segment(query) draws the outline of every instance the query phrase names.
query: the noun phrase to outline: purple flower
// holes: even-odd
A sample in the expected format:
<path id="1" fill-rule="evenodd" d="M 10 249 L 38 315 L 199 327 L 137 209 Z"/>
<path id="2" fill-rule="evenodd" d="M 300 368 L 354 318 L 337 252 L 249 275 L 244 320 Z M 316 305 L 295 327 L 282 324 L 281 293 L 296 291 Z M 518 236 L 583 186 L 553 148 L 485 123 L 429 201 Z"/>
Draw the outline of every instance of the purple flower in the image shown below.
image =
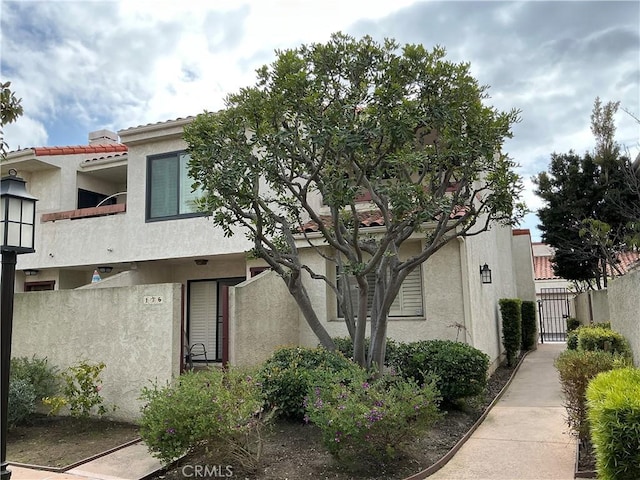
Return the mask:
<path id="1" fill-rule="evenodd" d="M 303 418 L 304 423 L 307 424 L 309 423 L 310 419 L 310 418 L 306 413 Z"/>
<path id="2" fill-rule="evenodd" d="M 167 433 L 172 435 L 175 434 L 175 429 L 173 428 L 170 428 L 166 429 L 166 431 Z"/>
<path id="3" fill-rule="evenodd" d="M 367 382 L 365 382 L 362 384 L 362 388 L 364 389 L 368 389 L 370 386 L 371 385 Z"/>

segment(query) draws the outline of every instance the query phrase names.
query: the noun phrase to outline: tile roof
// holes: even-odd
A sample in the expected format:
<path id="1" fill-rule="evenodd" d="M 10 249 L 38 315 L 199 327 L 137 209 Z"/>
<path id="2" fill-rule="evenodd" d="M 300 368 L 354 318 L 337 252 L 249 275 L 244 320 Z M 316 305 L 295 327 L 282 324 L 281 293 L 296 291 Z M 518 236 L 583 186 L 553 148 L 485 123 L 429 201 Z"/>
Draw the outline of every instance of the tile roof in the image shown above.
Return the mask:
<path id="1" fill-rule="evenodd" d="M 124 153 L 118 153 L 111 155 L 107 155 L 98 157 L 90 158 L 84 160 L 83 163 L 89 163 L 98 161 L 102 160 L 113 159 L 119 159 L 123 160 L 127 158 L 127 152 L 122 152 Z"/>
<path id="2" fill-rule="evenodd" d="M 359 222 L 361 227 L 367 227 L 384 226 L 384 219 L 380 211 L 364 211 L 358 213 Z M 318 232 L 319 230 L 317 223 L 313 221 L 310 221 L 301 226 L 301 230 L 307 233 Z M 457 207 L 451 215 L 452 219 L 462 218 L 467 213 L 468 209 L 467 207 Z M 331 216 L 327 215 L 320 216 L 323 223 L 330 225 L 332 221 Z"/>
<path id="3" fill-rule="evenodd" d="M 548 255 L 544 256 L 534 256 L 534 270 L 535 280 L 542 280 L 561 279 L 553 272 L 553 257 Z M 640 253 L 626 251 L 620 253 L 618 256 L 620 270 L 625 273 L 637 267 L 640 263 Z M 607 273 L 611 276 L 617 275 L 617 273 L 611 270 Z"/>
<path id="4" fill-rule="evenodd" d="M 143 124 L 136 126 L 130 127 L 120 130 L 120 132 L 128 132 L 129 130 L 133 130 L 144 127 L 159 126 L 165 124 L 169 124 L 175 122 L 191 120 L 195 119 L 196 117 L 192 115 L 184 117 L 180 117 L 173 119 L 145 124 Z"/>
<path id="5" fill-rule="evenodd" d="M 102 144 L 88 145 L 66 146 L 38 147 L 32 148 L 37 156 L 71 155 L 76 154 L 96 154 L 101 153 L 124 152 L 128 152 L 128 147 L 123 144 L 116 143 L 112 144 Z"/>

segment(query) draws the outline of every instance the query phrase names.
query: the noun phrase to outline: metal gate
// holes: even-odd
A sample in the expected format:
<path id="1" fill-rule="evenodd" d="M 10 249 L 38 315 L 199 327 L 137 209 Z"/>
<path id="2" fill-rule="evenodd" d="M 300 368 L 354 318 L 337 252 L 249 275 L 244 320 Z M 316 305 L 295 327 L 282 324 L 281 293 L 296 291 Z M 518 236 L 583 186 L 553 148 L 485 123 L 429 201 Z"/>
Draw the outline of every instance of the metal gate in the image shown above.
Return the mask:
<path id="1" fill-rule="evenodd" d="M 565 288 L 543 288 L 538 303 L 540 327 L 540 337 L 541 343 L 547 342 L 559 342 L 566 341 L 566 320 L 570 314 L 569 300 L 570 292 Z"/>

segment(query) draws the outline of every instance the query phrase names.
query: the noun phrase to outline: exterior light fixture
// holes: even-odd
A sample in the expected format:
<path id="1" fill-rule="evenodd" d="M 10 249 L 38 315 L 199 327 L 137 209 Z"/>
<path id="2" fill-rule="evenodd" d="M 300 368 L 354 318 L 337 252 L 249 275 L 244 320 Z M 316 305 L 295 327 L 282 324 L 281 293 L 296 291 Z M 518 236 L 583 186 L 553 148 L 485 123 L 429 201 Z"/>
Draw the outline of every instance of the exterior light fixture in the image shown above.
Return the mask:
<path id="1" fill-rule="evenodd" d="M 201 266 L 203 266 L 208 264 L 208 259 L 195 259 L 194 261 L 196 265 Z"/>
<path id="2" fill-rule="evenodd" d="M 8 400 L 14 296 L 15 272 L 17 254 L 30 253 L 35 252 L 34 244 L 35 238 L 35 204 L 37 199 L 27 192 L 25 186 L 26 182 L 17 176 L 16 170 L 10 169 L 8 175 L 0 179 L 0 248 L 2 269 L 0 279 L 0 393 L 0 480 L 9 480 L 11 476 L 6 457 L 8 406 Z"/>
<path id="3" fill-rule="evenodd" d="M 34 269 L 26 269 L 25 268 L 24 273 L 26 276 L 33 276 L 38 275 L 39 271 L 40 270 Z"/>
<path id="4" fill-rule="evenodd" d="M 484 265 L 480 267 L 480 272 L 481 280 L 483 284 L 491 284 L 492 282 L 492 277 L 491 270 L 486 263 Z"/>
<path id="5" fill-rule="evenodd" d="M 98 266 L 98 271 L 101 273 L 109 273 L 111 272 L 113 268 L 110 266 Z"/>

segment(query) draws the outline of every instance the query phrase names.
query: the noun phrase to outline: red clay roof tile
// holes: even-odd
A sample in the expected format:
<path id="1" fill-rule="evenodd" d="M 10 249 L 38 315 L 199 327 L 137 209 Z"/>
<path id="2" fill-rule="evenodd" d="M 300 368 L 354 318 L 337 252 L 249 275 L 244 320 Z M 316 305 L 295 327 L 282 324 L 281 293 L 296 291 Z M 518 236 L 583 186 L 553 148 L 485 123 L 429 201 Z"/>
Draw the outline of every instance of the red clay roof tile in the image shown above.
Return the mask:
<path id="1" fill-rule="evenodd" d="M 542 280 L 561 279 L 553 272 L 553 256 L 534 256 L 534 274 L 536 280 Z M 618 256 L 620 270 L 624 273 L 636 267 L 640 261 L 640 253 L 636 252 L 630 252 L 626 251 L 620 253 Z M 611 277 L 617 275 L 617 272 L 609 271 L 608 273 Z"/>
<path id="2" fill-rule="evenodd" d="M 66 146 L 42 147 L 32 148 L 37 156 L 52 156 L 59 155 L 82 154 L 110 153 L 113 152 L 127 152 L 129 148 L 125 145 L 116 143 L 117 144 L 104 144 L 88 145 Z"/>

